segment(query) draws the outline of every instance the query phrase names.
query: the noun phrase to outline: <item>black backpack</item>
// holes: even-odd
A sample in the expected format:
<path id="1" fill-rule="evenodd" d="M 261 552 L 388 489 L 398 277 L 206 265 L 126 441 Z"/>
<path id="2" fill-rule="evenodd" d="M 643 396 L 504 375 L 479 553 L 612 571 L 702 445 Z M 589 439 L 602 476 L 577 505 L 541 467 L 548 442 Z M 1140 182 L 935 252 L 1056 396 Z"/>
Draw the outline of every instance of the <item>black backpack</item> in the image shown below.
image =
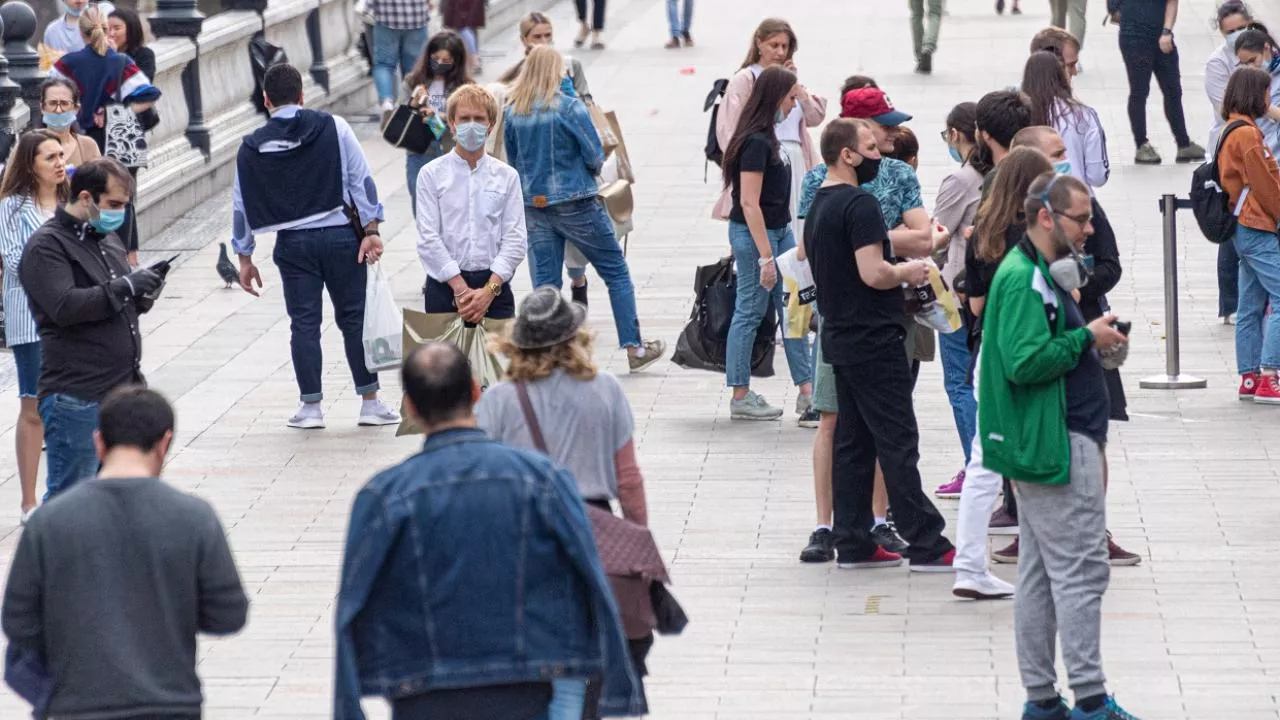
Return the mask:
<path id="1" fill-rule="evenodd" d="M 714 81 L 713 86 L 704 103 L 704 112 L 711 110 L 710 120 L 704 152 L 707 162 L 720 166 L 723 156 L 723 150 L 720 146 L 717 136 L 716 130 L 720 100 L 725 94 L 729 81 L 722 78 Z M 706 178 L 706 166 L 704 162 L 704 182 Z"/>
<path id="2" fill-rule="evenodd" d="M 1190 191 L 1190 200 L 1193 214 L 1204 236 L 1212 243 L 1219 244 L 1230 241 L 1236 232 L 1237 222 L 1228 194 L 1222 186 L 1217 160 L 1228 135 L 1234 130 L 1249 123 L 1238 120 L 1232 122 L 1225 127 L 1220 137 L 1212 159 L 1199 166 L 1193 173 Z"/>

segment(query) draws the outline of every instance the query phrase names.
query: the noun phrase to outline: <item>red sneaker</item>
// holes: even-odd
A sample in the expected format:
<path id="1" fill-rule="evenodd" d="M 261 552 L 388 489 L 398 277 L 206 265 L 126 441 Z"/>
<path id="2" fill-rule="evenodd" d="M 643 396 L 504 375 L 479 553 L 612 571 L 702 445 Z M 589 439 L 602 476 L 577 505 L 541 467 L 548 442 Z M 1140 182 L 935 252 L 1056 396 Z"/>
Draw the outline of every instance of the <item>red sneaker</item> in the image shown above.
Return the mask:
<path id="1" fill-rule="evenodd" d="M 912 561 L 909 566 L 909 570 L 913 572 L 939 573 L 954 572 L 954 562 L 955 550 L 953 549 L 939 557 L 929 561 Z"/>
<path id="2" fill-rule="evenodd" d="M 1269 375 L 1260 377 L 1253 400 L 1258 403 L 1265 404 L 1280 404 L 1280 379 L 1275 375 Z"/>
<path id="3" fill-rule="evenodd" d="M 900 566 L 903 562 L 902 555 L 886 551 L 883 547 L 877 546 L 875 552 L 869 556 L 861 559 L 850 559 L 840 553 L 837 562 L 839 569 L 859 569 L 893 567 Z"/>
<path id="4" fill-rule="evenodd" d="M 1258 373 L 1252 372 L 1241 374 L 1241 384 L 1238 393 L 1239 399 L 1243 401 L 1249 401 L 1253 400 L 1257 391 L 1259 378 Z"/>

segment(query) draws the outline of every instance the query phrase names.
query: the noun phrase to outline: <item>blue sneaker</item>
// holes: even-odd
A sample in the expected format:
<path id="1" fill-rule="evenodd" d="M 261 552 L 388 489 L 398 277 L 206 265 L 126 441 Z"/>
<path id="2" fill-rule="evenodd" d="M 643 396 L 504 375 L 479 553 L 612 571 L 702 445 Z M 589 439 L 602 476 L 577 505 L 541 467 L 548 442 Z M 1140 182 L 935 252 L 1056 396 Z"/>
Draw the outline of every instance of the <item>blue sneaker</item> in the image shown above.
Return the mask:
<path id="1" fill-rule="evenodd" d="M 1035 703 L 1029 702 L 1025 704 L 1022 720 L 1073 720 L 1073 715 L 1063 699 L 1059 697 L 1057 706 L 1049 709 L 1044 709 Z"/>
<path id="2" fill-rule="evenodd" d="M 1119 706 L 1113 696 L 1107 696 L 1103 706 L 1092 712 L 1086 712 L 1079 707 L 1073 708 L 1068 720 L 1140 720 Z"/>

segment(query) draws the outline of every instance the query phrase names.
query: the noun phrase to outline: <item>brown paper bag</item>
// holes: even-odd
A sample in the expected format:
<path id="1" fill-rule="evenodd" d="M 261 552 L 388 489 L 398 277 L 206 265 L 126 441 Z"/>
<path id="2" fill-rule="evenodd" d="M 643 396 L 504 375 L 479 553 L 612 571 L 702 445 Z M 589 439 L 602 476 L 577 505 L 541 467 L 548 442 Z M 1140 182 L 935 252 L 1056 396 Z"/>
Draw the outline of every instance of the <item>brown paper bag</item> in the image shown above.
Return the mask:
<path id="1" fill-rule="evenodd" d="M 615 151 L 617 158 L 618 178 L 626 180 L 634 186 L 636 180 L 623 135 L 615 111 L 607 111 L 605 116 L 617 141 Z"/>

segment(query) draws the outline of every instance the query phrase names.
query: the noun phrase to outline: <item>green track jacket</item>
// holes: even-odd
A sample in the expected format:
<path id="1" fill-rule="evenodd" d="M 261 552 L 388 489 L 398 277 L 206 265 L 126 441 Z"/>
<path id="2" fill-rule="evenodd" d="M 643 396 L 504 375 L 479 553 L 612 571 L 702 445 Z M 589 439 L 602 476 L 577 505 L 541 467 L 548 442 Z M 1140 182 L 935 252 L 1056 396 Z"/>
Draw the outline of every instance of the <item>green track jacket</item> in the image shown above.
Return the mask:
<path id="1" fill-rule="evenodd" d="M 1044 260 L 1026 240 L 1007 254 L 994 276 L 983 314 L 983 337 L 978 382 L 978 420 L 984 467 L 1015 480 L 1047 484 L 1065 484 L 1069 482 L 1070 448 L 1066 423 L 1065 375 L 1075 367 L 1094 339 L 1088 328 L 1065 329 L 1066 317 L 1055 285 L 1051 279 Z"/>

